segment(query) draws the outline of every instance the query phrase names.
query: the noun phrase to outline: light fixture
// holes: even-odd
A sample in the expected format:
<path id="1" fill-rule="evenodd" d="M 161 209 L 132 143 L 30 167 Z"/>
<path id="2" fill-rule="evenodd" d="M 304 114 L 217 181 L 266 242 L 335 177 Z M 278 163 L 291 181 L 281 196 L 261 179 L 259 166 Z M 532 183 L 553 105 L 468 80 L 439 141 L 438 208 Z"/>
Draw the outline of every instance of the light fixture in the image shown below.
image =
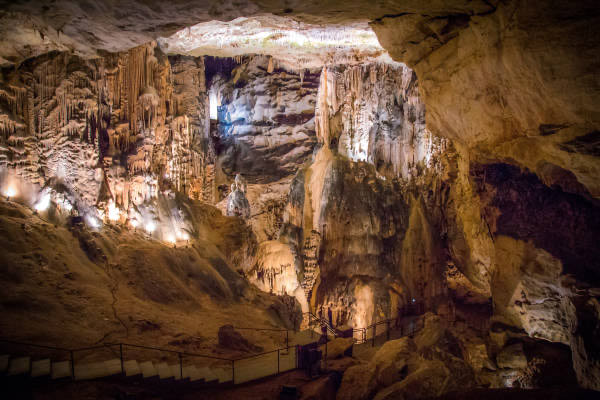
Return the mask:
<path id="1" fill-rule="evenodd" d="M 151 234 L 155 231 L 156 227 L 155 223 L 152 221 L 151 221 L 146 224 L 145 228 L 148 233 Z"/>
<path id="2" fill-rule="evenodd" d="M 15 196 L 17 193 L 16 189 L 12 186 L 9 186 L 5 188 L 4 193 L 7 199 L 7 201 L 10 201 L 10 198 Z"/>

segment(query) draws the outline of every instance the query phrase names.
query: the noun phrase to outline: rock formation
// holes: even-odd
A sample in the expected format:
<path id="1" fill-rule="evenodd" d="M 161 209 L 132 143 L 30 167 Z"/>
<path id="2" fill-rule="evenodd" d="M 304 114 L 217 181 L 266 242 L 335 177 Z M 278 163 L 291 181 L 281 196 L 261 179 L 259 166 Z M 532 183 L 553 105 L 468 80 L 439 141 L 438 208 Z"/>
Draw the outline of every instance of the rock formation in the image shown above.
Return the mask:
<path id="1" fill-rule="evenodd" d="M 60 222 L 77 213 L 95 230 L 104 223 L 145 230 L 148 236 L 176 245 L 192 239 L 204 225 L 185 197 L 211 203 L 248 229 L 240 229 L 231 264 L 260 290 L 295 297 L 303 311 L 332 312 L 333 323 L 361 327 L 396 315 L 408 305 L 439 314 L 441 321 L 429 316 L 431 335 L 396 344 L 393 362 L 377 355 L 374 366 L 357 365 L 345 373 L 339 397 L 389 399 L 409 393 L 435 397 L 452 389 L 452 380 L 472 385 L 536 387 L 546 385 L 560 363 L 565 370 L 563 383 L 600 390 L 599 311 L 600 150 L 599 10 L 596 0 L 503 1 L 385 2 L 228 1 L 217 3 L 180 1 L 165 3 L 130 0 L 116 4 L 74 4 L 65 0 L 42 7 L 30 0 L 5 4 L 0 15 L 0 164 L 3 195 L 22 201 Z M 88 256 L 103 259 L 91 245 Z"/>

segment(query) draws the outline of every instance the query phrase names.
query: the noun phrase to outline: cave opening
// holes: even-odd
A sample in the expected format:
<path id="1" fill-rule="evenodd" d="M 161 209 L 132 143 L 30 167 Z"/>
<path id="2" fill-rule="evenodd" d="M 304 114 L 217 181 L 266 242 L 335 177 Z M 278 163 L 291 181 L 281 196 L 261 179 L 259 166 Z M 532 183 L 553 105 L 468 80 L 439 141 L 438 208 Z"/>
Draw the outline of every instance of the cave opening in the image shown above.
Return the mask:
<path id="1" fill-rule="evenodd" d="M 595 398 L 600 390 L 600 357 L 596 343 L 600 327 L 600 278 L 597 239 L 600 229 L 599 103 L 600 10 L 595 1 L 445 1 L 434 5 L 416 2 L 235 2 L 231 3 L 126 1 L 127 13 L 113 4 L 61 1 L 42 7 L 34 0 L 0 5 L 0 281 L 6 289 L 0 299 L 0 374 L 11 394 L 65 398 L 135 392 L 134 397 L 201 398 L 443 399 L 480 397 L 517 398 Z"/>

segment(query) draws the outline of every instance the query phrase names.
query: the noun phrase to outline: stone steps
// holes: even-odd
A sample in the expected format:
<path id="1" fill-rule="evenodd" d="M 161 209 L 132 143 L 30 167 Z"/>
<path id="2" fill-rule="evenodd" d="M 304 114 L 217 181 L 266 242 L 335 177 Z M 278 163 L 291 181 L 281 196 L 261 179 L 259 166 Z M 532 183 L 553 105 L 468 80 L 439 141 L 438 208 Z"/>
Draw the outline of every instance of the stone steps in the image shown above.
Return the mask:
<path id="1" fill-rule="evenodd" d="M 177 381 L 182 379 L 191 382 L 213 384 L 224 384 L 232 382 L 232 376 L 231 369 L 221 368 L 198 367 L 191 365 L 184 365 L 182 369 L 179 364 L 168 364 L 164 362 L 154 363 L 150 361 L 142 362 L 135 360 L 128 360 L 123 362 L 123 367 L 126 377 L 157 378 L 163 380 L 173 380 Z M 10 355 L 0 355 L 0 373 L 9 376 L 28 376 L 32 378 L 50 377 L 52 379 L 70 378 L 73 372 L 70 361 L 53 362 L 49 359 L 42 359 L 32 361 L 30 357 L 10 357 Z M 75 380 L 84 380 L 95 379 L 117 375 L 123 373 L 120 359 L 113 359 L 106 361 L 79 363 L 75 363 L 74 374 Z"/>
<path id="2" fill-rule="evenodd" d="M 125 360 L 122 364 L 119 358 L 102 361 L 87 362 L 83 361 L 76 361 L 73 369 L 70 361 L 53 361 L 48 358 L 38 359 L 27 357 L 12 357 L 8 355 L 0 355 L 0 374 L 8 377 L 17 376 L 34 379 L 41 379 L 46 378 L 54 380 L 61 379 L 88 380 L 120 375 L 130 378 L 136 377 L 140 379 L 157 379 L 161 381 L 183 382 L 218 385 L 240 383 L 272 375 L 278 372 L 277 352 L 248 359 L 236 361 L 235 382 L 231 367 L 225 363 L 210 367 L 176 363 L 129 360 Z M 279 352 L 279 372 L 295 369 L 296 361 L 295 347 Z"/>

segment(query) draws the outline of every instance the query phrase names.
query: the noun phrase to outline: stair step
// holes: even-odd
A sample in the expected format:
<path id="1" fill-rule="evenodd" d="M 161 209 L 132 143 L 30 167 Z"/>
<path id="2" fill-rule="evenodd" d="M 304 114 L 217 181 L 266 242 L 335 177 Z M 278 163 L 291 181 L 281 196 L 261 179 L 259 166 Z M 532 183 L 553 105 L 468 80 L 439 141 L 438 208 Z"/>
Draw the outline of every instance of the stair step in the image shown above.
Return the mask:
<path id="1" fill-rule="evenodd" d="M 221 368 L 214 368 L 213 370 L 212 368 L 213 374 L 217 376 L 219 384 L 231 382 L 232 380 L 232 372 L 229 368 L 228 370 Z"/>
<path id="2" fill-rule="evenodd" d="M 152 362 L 148 361 L 146 362 L 139 363 L 139 367 L 142 374 L 144 378 L 148 378 L 150 377 L 157 376 L 158 372 L 156 367 Z"/>
<path id="3" fill-rule="evenodd" d="M 104 362 L 107 372 L 111 375 L 119 374 L 123 372 L 122 367 L 121 360 L 117 358 L 116 358 Z"/>
<path id="4" fill-rule="evenodd" d="M 204 376 L 202 374 L 201 370 L 199 369 L 195 366 L 184 366 L 183 369 L 183 376 L 188 379 L 192 382 L 202 381 L 204 380 Z"/>
<path id="5" fill-rule="evenodd" d="M 77 380 L 92 379 L 104 377 L 113 375 L 121 373 L 121 366 L 120 359 L 113 359 L 111 360 L 92 363 L 82 364 L 75 364 L 75 379 Z"/>
<path id="6" fill-rule="evenodd" d="M 7 372 L 9 363 L 10 356 L 8 355 L 0 355 L 0 373 L 3 373 Z"/>
<path id="7" fill-rule="evenodd" d="M 51 374 L 51 360 L 49 359 L 44 359 L 40 360 L 32 361 L 31 366 L 31 377 L 39 377 L 46 376 Z"/>
<path id="8" fill-rule="evenodd" d="M 125 375 L 128 376 L 133 376 L 142 374 L 142 370 L 141 370 L 140 366 L 136 360 L 129 360 L 124 362 Z"/>
<path id="9" fill-rule="evenodd" d="M 218 378 L 211 369 L 207 367 L 203 367 L 198 370 L 198 375 L 202 377 L 206 383 L 210 383 L 217 382 Z"/>
<path id="10" fill-rule="evenodd" d="M 52 369 L 51 378 L 54 379 L 58 379 L 62 378 L 71 377 L 71 365 L 70 361 L 63 361 L 61 362 L 56 362 L 52 363 Z"/>
<path id="11" fill-rule="evenodd" d="M 181 378 L 181 368 L 179 364 L 175 364 L 169 366 L 175 380 L 180 380 Z"/>
<path id="12" fill-rule="evenodd" d="M 30 357 L 21 357 L 17 358 L 11 358 L 9 364 L 8 375 L 16 375 L 29 374 L 31 366 L 31 361 Z"/>
<path id="13" fill-rule="evenodd" d="M 161 363 L 156 366 L 160 379 L 164 379 L 173 378 L 174 376 L 173 372 L 171 368 L 168 364 L 164 363 Z"/>

